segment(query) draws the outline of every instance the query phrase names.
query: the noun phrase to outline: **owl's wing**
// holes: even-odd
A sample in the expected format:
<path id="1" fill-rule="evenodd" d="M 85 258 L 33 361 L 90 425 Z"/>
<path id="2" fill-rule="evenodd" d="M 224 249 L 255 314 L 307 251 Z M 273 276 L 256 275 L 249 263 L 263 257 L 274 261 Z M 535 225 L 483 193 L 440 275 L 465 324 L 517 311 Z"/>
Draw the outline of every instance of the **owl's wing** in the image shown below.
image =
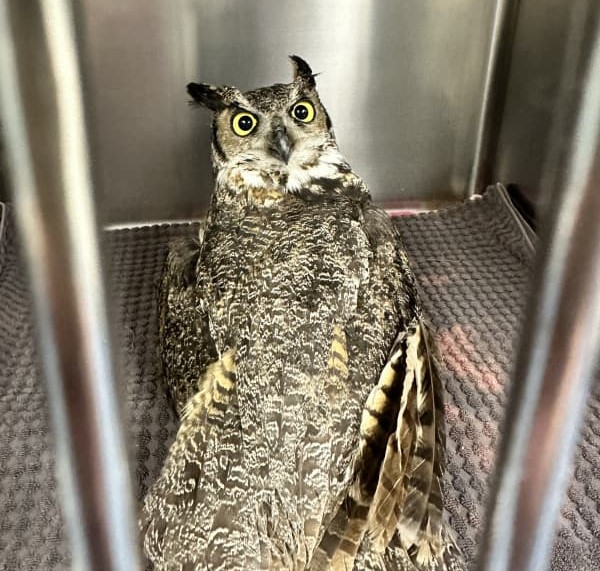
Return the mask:
<path id="1" fill-rule="evenodd" d="M 444 471 L 445 430 L 441 381 L 438 374 L 428 333 L 421 320 L 412 275 L 403 255 L 401 262 L 406 280 L 405 289 L 409 302 L 404 313 L 408 319 L 400 329 L 377 384 L 371 391 L 363 410 L 360 428 L 360 444 L 354 465 L 352 486 L 324 534 L 313 558 L 312 569 L 403 569 L 453 571 L 462 569 L 462 558 L 450 531 L 444 523 L 441 485 Z"/>
<path id="2" fill-rule="evenodd" d="M 182 421 L 175 441 L 171 446 L 160 476 L 144 500 L 141 523 L 145 551 L 156 570 L 179 569 L 205 569 L 239 570 L 258 568 L 259 554 L 258 533 L 248 533 L 256 525 L 255 515 L 247 508 L 253 504 L 246 497 L 250 492 L 242 460 L 240 417 L 236 392 L 236 350 L 230 350 L 219 359 L 208 366 L 198 383 L 199 390 L 188 402 L 183 410 Z"/>
<path id="3" fill-rule="evenodd" d="M 376 409 L 380 394 L 390 390 L 394 383 L 401 380 L 398 390 L 401 394 L 395 429 L 388 437 L 385 454 L 371 505 L 368 521 L 369 536 L 375 550 L 384 552 L 395 535 L 417 569 L 432 569 L 447 570 L 460 569 L 460 555 L 451 533 L 446 527 L 443 519 L 442 482 L 445 465 L 445 437 L 442 386 L 433 357 L 431 343 L 427 330 L 419 318 L 415 318 L 396 342 L 390 359 L 380 382 L 370 396 L 367 409 L 371 406 Z M 370 436 L 361 434 L 363 441 Z"/>
<path id="4" fill-rule="evenodd" d="M 159 321 L 163 375 L 181 421 L 175 441 L 171 446 L 160 475 L 144 499 L 140 523 L 145 551 L 157 570 L 165 569 L 206 567 L 208 561 L 217 569 L 252 568 L 253 546 L 248 543 L 247 528 L 253 524 L 252 514 L 240 513 L 239 506 L 249 505 L 241 499 L 248 492 L 245 474 L 241 472 L 240 419 L 236 390 L 236 357 L 234 349 L 219 357 L 210 332 L 208 313 L 202 290 L 197 284 L 197 264 L 200 246 L 196 241 L 187 239 L 172 243 L 160 284 Z M 228 486 L 227 494 L 223 490 L 223 481 Z M 227 550 L 218 548 L 227 544 Z"/>
<path id="5" fill-rule="evenodd" d="M 173 241 L 170 246 L 159 289 L 159 335 L 161 359 L 164 380 L 179 417 L 183 412 L 183 407 L 198 390 L 198 383 L 209 365 L 219 358 L 210 332 L 208 312 L 201 289 L 196 285 L 196 269 L 201 246 L 197 240 L 185 237 Z"/>

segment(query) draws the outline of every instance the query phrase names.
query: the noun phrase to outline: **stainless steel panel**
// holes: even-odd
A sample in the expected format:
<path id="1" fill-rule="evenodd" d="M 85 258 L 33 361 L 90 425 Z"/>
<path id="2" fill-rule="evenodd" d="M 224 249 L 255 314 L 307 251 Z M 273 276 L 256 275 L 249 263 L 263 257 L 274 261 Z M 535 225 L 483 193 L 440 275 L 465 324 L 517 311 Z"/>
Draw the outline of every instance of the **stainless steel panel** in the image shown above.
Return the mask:
<path id="1" fill-rule="evenodd" d="M 137 538 L 126 450 L 121 423 L 117 390 L 110 355 L 109 332 L 96 227 L 93 190 L 72 4 L 69 0 L 45 0 L 26 2 L 0 0 L 0 104 L 17 221 L 24 249 L 36 311 L 36 327 L 47 386 L 57 454 L 56 463 L 61 502 L 71 541 L 72 568 L 107 571 L 134 571 L 139 568 Z"/>
<path id="2" fill-rule="evenodd" d="M 573 68 L 561 70 L 565 73 L 556 101 L 576 100 L 559 110 L 549 129 L 548 156 L 540 176 L 545 185 L 546 198 L 537 267 L 513 381 L 499 462 L 498 475 L 492 498 L 489 520 L 484 536 L 480 569 L 488 571 L 540 571 L 547 568 L 560 507 L 564 497 L 579 428 L 583 420 L 591 380 L 596 368 L 600 351 L 600 197 L 597 187 L 600 177 L 600 17 L 582 19 L 575 13 L 568 23 L 565 53 L 581 54 L 582 43 L 589 48 Z"/>
<path id="3" fill-rule="evenodd" d="M 8 202 L 8 191 L 6 179 L 6 175 L 5 171 L 6 165 L 5 152 L 3 147 L 2 132 L 2 122 L 0 118 L 0 202 Z"/>
<path id="4" fill-rule="evenodd" d="M 474 153 L 496 0 L 402 0 L 307 0 L 301 3 L 293 0 L 176 0 L 169 2 L 155 0 L 83 1 L 91 75 L 95 96 L 94 129 L 98 133 L 105 219 L 109 222 L 186 218 L 199 214 L 207 203 L 212 186 L 209 158 L 208 113 L 188 107 L 184 86 L 191 80 L 236 84 L 243 89 L 289 80 L 291 71 L 286 55 L 296 52 L 306 58 L 320 75 L 317 83 L 332 116 L 341 147 L 359 173 L 367 180 L 376 199 L 391 206 L 403 201 L 456 200 L 465 196 Z"/>
<path id="5" fill-rule="evenodd" d="M 491 184 L 495 182 L 492 172 L 494 164 L 506 93 L 506 84 L 510 67 L 514 31 L 516 26 L 520 0 L 497 0 L 494 16 L 484 83 L 481 96 L 482 100 L 477 128 L 473 161 L 466 194 L 470 196 L 482 192 Z"/>
<path id="6" fill-rule="evenodd" d="M 557 141 L 567 147 L 570 143 L 572 123 L 569 116 L 581 101 L 581 69 L 590 53 L 595 23 L 600 15 L 600 3 L 595 0 L 522 0 L 512 53 L 512 61 L 503 120 L 493 176 L 506 184 L 516 184 L 532 202 L 540 202 L 546 189 L 552 186 L 550 178 L 560 175 L 566 166 L 550 152 Z"/>
<path id="7" fill-rule="evenodd" d="M 0 202 L 6 202 L 8 199 L 8 191 L 6 185 L 5 179 L 5 175 L 2 167 L 3 157 L 2 149 L 0 143 Z"/>

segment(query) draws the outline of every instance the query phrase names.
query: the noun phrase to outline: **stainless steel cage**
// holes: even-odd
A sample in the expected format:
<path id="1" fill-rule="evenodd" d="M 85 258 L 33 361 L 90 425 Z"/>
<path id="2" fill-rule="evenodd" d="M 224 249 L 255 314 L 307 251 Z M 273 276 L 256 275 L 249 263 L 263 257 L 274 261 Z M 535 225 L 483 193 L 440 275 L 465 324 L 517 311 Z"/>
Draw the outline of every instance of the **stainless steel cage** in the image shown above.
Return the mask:
<path id="1" fill-rule="evenodd" d="M 409 179 L 408 203 L 431 204 L 464 198 L 498 179 L 518 186 L 540 208 L 542 229 L 533 287 L 536 294 L 527 312 L 489 518 L 479 560 L 481 569 L 544 569 L 600 341 L 600 194 L 596 186 L 600 176 L 600 6 L 592 0 L 570 2 L 526 0 L 431 2 L 418 8 L 410 3 L 337 3 L 340 32 L 335 40 L 347 46 L 342 54 L 332 58 L 334 81 L 324 87 L 338 108 L 357 114 L 357 125 L 340 135 L 349 141 L 370 124 L 382 130 L 386 105 L 396 104 L 394 97 L 415 105 L 433 106 L 421 122 L 405 117 L 400 124 L 410 129 L 396 144 L 417 155 Z M 254 35 L 268 25 L 279 31 L 285 15 L 294 15 L 301 33 L 307 30 L 306 10 L 324 21 L 329 17 L 316 3 L 228 2 L 225 8 L 198 1 L 126 3 L 111 16 L 117 2 L 98 3 L 61 0 L 0 1 L 0 85 L 3 134 L 16 213 L 34 294 L 39 336 L 58 447 L 59 469 L 75 569 L 139 569 L 127 463 L 110 345 L 95 199 L 104 200 L 102 223 L 188 217 L 200 213 L 206 199 L 189 198 L 192 179 L 206 179 L 207 164 L 178 170 L 190 155 L 191 130 L 169 109 L 173 125 L 158 128 L 164 137 L 133 151 L 135 169 L 167 147 L 186 141 L 186 149 L 161 164 L 170 175 L 156 182 L 155 190 L 178 185 L 180 194 L 160 193 L 136 211 L 140 189 L 120 192 L 136 180 L 119 155 L 136 143 L 118 124 L 118 113 L 131 110 L 107 86 L 107 71 L 127 75 L 112 59 L 107 69 L 107 20 L 114 25 L 117 45 L 127 25 L 177 29 L 190 41 L 171 47 L 158 68 L 159 80 L 151 81 L 147 58 L 142 60 L 149 85 L 126 85 L 127 97 L 158 90 L 153 104 L 141 97 L 146 115 L 172 100 L 166 60 L 178 58 L 192 70 L 214 76 L 223 65 L 238 78 L 237 52 L 231 48 L 219 54 L 227 40 L 216 35 L 237 29 L 231 22 L 233 10 L 254 25 Z M 276 39 L 259 51 L 255 36 L 252 64 L 243 69 L 246 79 L 278 66 L 268 53 Z M 383 152 L 365 172 L 383 187 L 390 186 L 395 174 L 382 166 L 393 161 Z M 360 27 L 384 35 L 395 49 L 387 50 L 351 33 Z M 342 100 L 341 81 L 364 83 L 364 93 Z M 305 45 L 309 54 L 319 51 L 326 36 L 320 27 Z M 407 30 L 416 22 L 420 33 L 392 34 L 390 28 L 401 19 Z M 359 164 L 369 137 L 348 148 Z M 456 33 L 451 28 L 467 13 L 475 24 Z M 383 193 L 377 198 L 391 206 L 399 204 L 396 195 Z M 91 159 L 90 141 L 98 145 L 101 166 Z M 384 131 L 374 146 L 387 144 L 392 133 Z M 457 71 L 455 64 L 475 50 L 479 51 Z M 432 92 L 444 93 L 445 101 L 433 102 Z M 409 59 L 400 57 L 402 46 L 411 51 Z M 418 173 L 433 164 L 430 178 Z M 443 122 L 447 131 L 429 133 Z M 244 36 L 237 39 L 247 47 L 252 39 Z M 101 193 L 94 193 L 94 181 L 100 181 Z M 173 33 L 156 41 L 173 42 Z M 390 74 L 389 85 L 382 89 L 385 74 Z M 369 118 L 367 107 L 378 107 Z M 384 59 L 378 72 L 377 56 Z M 543 41 L 551 33 L 552 45 Z"/>

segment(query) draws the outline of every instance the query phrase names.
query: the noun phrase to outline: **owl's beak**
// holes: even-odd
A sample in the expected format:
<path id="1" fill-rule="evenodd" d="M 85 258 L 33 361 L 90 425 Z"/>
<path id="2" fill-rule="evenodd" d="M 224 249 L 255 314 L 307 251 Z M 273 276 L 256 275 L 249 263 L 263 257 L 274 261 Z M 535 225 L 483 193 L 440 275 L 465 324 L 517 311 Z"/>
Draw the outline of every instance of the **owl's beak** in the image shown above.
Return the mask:
<path id="1" fill-rule="evenodd" d="M 287 130 L 282 126 L 277 126 L 272 131 L 269 138 L 269 152 L 274 156 L 287 164 L 292 150 L 292 143 L 287 133 Z"/>

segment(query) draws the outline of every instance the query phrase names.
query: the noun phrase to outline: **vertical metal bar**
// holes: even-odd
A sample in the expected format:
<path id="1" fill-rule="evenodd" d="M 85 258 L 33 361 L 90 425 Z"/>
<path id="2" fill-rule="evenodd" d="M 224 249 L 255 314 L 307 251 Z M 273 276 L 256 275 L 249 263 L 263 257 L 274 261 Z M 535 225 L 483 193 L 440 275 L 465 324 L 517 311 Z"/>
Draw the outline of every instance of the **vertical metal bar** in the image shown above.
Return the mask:
<path id="1" fill-rule="evenodd" d="M 27 261 L 36 310 L 36 322 L 53 423 L 61 499 L 72 546 L 72 568 L 77 569 L 112 570 L 134 570 L 139 568 L 127 456 L 124 444 L 109 344 L 109 332 L 98 242 L 82 88 L 72 3 L 66 0 L 0 0 L 0 89 L 2 117 L 18 224 Z"/>
<path id="2" fill-rule="evenodd" d="M 506 92 L 506 86 L 509 70 L 515 28 L 520 4 L 520 0 L 496 0 L 496 8 L 494 14 L 490 44 L 482 95 L 481 106 L 479 114 L 473 161 L 467 186 L 467 196 L 471 197 L 482 190 L 495 181 L 490 180 L 490 172 L 495 156 L 498 140 Z"/>
<path id="3" fill-rule="evenodd" d="M 550 554 L 557 516 L 565 493 L 566 478 L 576 445 L 578 429 L 583 418 L 589 386 L 600 351 L 600 193 L 597 188 L 600 177 L 600 22 L 596 22 L 591 50 L 584 59 L 582 67 L 583 79 L 580 89 L 574 92 L 582 94 L 570 147 L 562 139 L 555 142 L 567 156 L 564 178 L 556 179 L 551 209 L 542 238 L 532 295 L 516 367 L 503 441 L 498 460 L 499 467 L 487 527 L 484 535 L 479 569 L 490 571 L 544 570 Z"/>

